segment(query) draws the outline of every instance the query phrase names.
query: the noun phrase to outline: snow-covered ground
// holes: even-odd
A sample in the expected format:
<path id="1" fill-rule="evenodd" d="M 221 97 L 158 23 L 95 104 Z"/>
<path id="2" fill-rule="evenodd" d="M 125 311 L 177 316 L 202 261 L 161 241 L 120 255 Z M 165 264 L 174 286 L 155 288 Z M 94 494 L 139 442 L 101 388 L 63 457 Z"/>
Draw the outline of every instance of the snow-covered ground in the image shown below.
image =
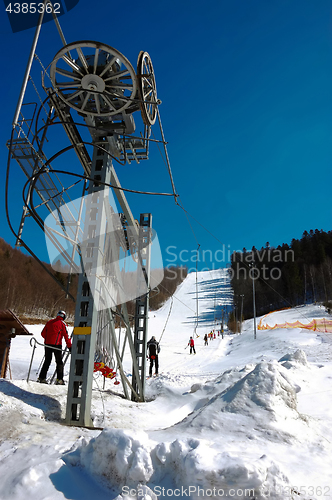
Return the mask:
<path id="1" fill-rule="evenodd" d="M 0 379 L 0 500 L 55 500 L 62 499 L 83 500 L 124 498 L 165 499 L 170 497 L 199 499 L 208 497 L 242 499 L 332 499 L 332 338 L 330 334 L 298 329 L 259 330 L 254 340 L 252 319 L 243 323 L 243 334 L 220 337 L 204 346 L 203 336 L 211 330 L 217 305 L 230 299 L 222 270 L 198 274 L 200 322 L 197 329 L 196 354 L 190 355 L 187 346 L 189 338 L 194 332 L 196 308 L 196 277 L 191 273 L 170 300 L 159 311 L 150 313 L 149 334 L 161 338 L 160 377 L 147 380 L 147 403 L 135 403 L 120 396 L 121 384 L 116 386 L 108 379 L 104 388 L 102 376 L 95 378 L 92 408 L 94 426 L 103 427 L 103 431 L 64 426 L 63 422 L 67 386 L 41 385 L 35 382 L 43 353 L 42 346 L 36 350 L 30 381 L 26 379 L 32 350 L 27 337 L 16 337 L 11 344 L 10 362 L 13 381 Z M 327 314 L 318 306 L 307 306 L 273 313 L 263 320 L 270 325 L 298 320 L 304 323 Z M 28 326 L 39 341 L 41 326 Z M 219 286 L 224 290 L 226 298 L 220 299 Z M 129 358 L 125 368 L 130 374 L 131 364 Z"/>

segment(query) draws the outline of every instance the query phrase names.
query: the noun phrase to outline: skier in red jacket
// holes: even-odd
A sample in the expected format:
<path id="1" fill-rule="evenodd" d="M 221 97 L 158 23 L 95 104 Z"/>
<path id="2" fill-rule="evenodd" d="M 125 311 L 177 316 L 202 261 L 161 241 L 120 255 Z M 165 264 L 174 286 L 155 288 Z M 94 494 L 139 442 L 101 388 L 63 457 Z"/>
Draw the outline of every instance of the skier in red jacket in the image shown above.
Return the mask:
<path id="1" fill-rule="evenodd" d="M 47 322 L 41 333 L 42 337 L 44 338 L 45 350 L 45 359 L 39 375 L 38 382 L 43 383 L 47 383 L 46 378 L 47 374 L 52 358 L 53 353 L 56 361 L 57 380 L 55 384 L 64 385 L 63 376 L 62 344 L 63 336 L 70 352 L 72 345 L 68 335 L 67 326 L 65 322 L 66 314 L 64 311 L 59 311 L 56 318 Z"/>
<path id="2" fill-rule="evenodd" d="M 190 339 L 188 343 L 188 344 L 190 347 L 190 353 L 191 355 L 193 351 L 195 355 L 196 353 L 194 345 L 194 341 L 193 337 L 190 337 Z"/>

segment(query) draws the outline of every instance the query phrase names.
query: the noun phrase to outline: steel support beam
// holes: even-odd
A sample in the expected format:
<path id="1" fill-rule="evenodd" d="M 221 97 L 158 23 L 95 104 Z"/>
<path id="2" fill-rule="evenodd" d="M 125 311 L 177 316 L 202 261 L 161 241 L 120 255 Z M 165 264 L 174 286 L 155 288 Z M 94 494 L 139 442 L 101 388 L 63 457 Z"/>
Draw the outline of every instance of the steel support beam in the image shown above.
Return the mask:
<path id="1" fill-rule="evenodd" d="M 87 202 L 85 209 L 84 238 L 84 245 L 81 249 L 82 257 L 82 269 L 79 278 L 75 317 L 72 352 L 68 390 L 66 416 L 66 423 L 70 425 L 77 425 L 89 427 L 93 424 L 90 416 L 95 351 L 98 322 L 98 310 L 103 291 L 101 280 L 97 277 L 98 270 L 102 268 L 104 255 L 103 254 L 106 225 L 107 227 L 106 208 L 109 204 L 109 189 L 97 182 L 111 183 L 111 161 L 109 155 L 103 154 L 96 147 L 93 157 L 91 176 L 97 180 L 89 183 Z"/>
<path id="2" fill-rule="evenodd" d="M 134 391 L 140 395 L 140 399 L 144 401 L 145 395 L 146 363 L 148 323 L 149 298 L 150 284 L 150 267 L 151 245 L 151 238 L 152 214 L 141 214 L 140 218 L 139 237 L 139 249 L 138 254 L 139 258 L 138 263 L 140 264 L 142 272 L 138 272 L 137 294 L 135 314 L 135 325 L 134 338 L 135 356 L 138 366 L 139 376 L 136 375 L 133 366 L 132 384 Z M 132 400 L 136 400 L 136 395 L 132 391 Z"/>

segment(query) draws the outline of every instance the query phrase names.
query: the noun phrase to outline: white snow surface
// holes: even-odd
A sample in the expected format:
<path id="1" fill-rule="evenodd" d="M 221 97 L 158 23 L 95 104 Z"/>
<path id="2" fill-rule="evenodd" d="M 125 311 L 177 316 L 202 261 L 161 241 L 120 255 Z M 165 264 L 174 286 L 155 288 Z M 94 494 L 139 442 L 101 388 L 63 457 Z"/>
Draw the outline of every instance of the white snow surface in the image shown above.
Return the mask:
<path id="1" fill-rule="evenodd" d="M 95 376 L 92 405 L 93 424 L 103 430 L 64 426 L 67 386 L 43 385 L 35 382 L 44 350 L 38 345 L 33 362 L 30 381 L 26 381 L 32 350 L 29 337 L 24 336 L 13 339 L 10 353 L 11 379 L 0 379 L 0 500 L 51 500 L 66 499 L 79 500 L 166 499 L 173 496 L 181 499 L 222 498 L 245 499 L 332 499 L 332 338 L 330 334 L 313 332 L 302 329 L 283 329 L 259 331 L 254 339 L 253 320 L 244 322 L 242 334 L 227 334 L 204 345 L 203 336 L 212 329 L 216 301 L 215 288 L 221 286 L 224 294 L 218 304 L 229 302 L 229 290 L 225 283 L 225 270 L 198 273 L 199 309 L 198 337 L 194 336 L 196 307 L 196 273 L 190 274 L 178 288 L 175 295 L 158 311 L 150 312 L 149 335 L 161 339 L 160 376 L 146 381 L 146 403 L 136 403 L 122 398 L 121 384 L 116 387 L 112 380 L 106 380 L 104 386 L 102 376 Z M 271 326 L 277 323 L 300 321 L 308 324 L 312 318 L 328 316 L 323 307 L 311 305 L 272 313 L 264 321 Z M 42 325 L 26 327 L 40 343 Z M 190 355 L 187 346 L 190 335 L 195 337 L 196 355 Z M 125 370 L 131 374 L 131 358 L 126 355 Z M 65 369 L 67 381 L 69 365 Z"/>

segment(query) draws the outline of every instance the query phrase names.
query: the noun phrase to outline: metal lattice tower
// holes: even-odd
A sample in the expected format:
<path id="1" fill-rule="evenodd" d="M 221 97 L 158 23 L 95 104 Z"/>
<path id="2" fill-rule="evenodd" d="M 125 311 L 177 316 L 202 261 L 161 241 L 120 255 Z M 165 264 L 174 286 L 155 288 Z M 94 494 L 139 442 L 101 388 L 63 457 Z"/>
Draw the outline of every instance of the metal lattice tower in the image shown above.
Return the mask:
<path id="1" fill-rule="evenodd" d="M 104 229 L 106 225 L 108 200 L 108 190 L 96 182 L 90 182 L 84 227 L 84 240 L 86 244 L 80 251 L 85 253 L 82 257 L 82 271 L 79 276 L 78 291 L 77 297 L 69 383 L 66 416 L 66 423 L 76 422 L 80 425 L 92 425 L 90 413 L 93 376 L 98 319 L 98 307 L 103 295 L 102 285 L 94 271 L 102 267 L 104 242 L 105 234 Z M 95 171 L 98 160 L 98 151 L 95 150 L 92 164 L 91 177 L 96 177 L 103 182 L 110 183 L 111 175 L 110 163 L 107 158 L 102 158 L 102 167 Z"/>

